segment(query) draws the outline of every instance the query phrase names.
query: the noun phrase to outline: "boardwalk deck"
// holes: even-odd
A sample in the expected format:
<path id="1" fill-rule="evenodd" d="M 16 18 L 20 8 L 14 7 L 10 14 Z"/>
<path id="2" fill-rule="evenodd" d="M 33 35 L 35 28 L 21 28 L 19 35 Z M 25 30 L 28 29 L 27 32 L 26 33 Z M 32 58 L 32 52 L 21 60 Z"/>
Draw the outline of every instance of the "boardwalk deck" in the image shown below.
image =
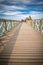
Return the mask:
<path id="1" fill-rule="evenodd" d="M 0 65 L 43 65 L 43 36 L 39 33 L 41 32 L 37 32 L 28 25 L 26 25 L 28 24 L 24 22 L 20 24 L 18 24 L 20 25 L 16 27 L 9 36 L 9 38 L 7 38 L 8 40 L 9 41 L 5 40 L 4 43 L 6 43 L 2 46 L 0 46 L 1 49 L 2 47 L 2 50 L 0 50 Z M 12 35 L 11 36 L 11 34 L 12 34 Z M 2 42 L 3 42 L 3 41 L 2 40 Z"/>

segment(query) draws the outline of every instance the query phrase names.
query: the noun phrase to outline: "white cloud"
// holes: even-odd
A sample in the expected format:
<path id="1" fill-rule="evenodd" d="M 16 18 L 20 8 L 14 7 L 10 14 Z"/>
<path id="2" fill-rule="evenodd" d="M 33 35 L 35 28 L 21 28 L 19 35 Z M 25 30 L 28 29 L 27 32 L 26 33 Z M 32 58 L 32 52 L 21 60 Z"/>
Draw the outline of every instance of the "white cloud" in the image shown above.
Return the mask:
<path id="1" fill-rule="evenodd" d="M 24 19 L 29 16 L 31 16 L 33 20 L 34 19 L 38 19 L 43 18 L 43 12 L 31 11 L 30 13 L 24 14 L 22 12 L 16 11 L 18 12 L 7 12 L 3 13 L 7 16 L 5 18 L 9 19 L 13 19 L 18 20 Z"/>
<path id="2" fill-rule="evenodd" d="M 26 17 L 31 16 L 33 20 L 34 19 L 38 19 L 43 18 L 43 13 L 42 15 L 36 14 L 38 15 L 26 14 L 21 14 L 19 15 L 20 14 L 13 16 L 5 16 L 4 18 L 8 19 L 19 20 L 25 19 Z"/>
<path id="3" fill-rule="evenodd" d="M 38 2 L 38 4 L 43 4 L 43 2 Z"/>
<path id="4" fill-rule="evenodd" d="M 34 19 L 38 19 L 43 18 L 43 12 L 40 12 L 32 11 L 29 13 L 25 14 L 21 13 L 23 14 L 19 14 L 15 16 L 16 18 L 17 19 L 22 20 L 20 19 L 25 19 L 26 17 L 31 16 L 33 20 Z"/>
<path id="5" fill-rule="evenodd" d="M 29 0 L 8 0 L 10 1 L 7 0 L 8 3 L 14 3 L 12 4 L 17 3 L 29 3 L 31 1 Z"/>
<path id="6" fill-rule="evenodd" d="M 4 0 L 0 0 L 0 2 L 6 1 Z"/>
<path id="7" fill-rule="evenodd" d="M 5 0 L 9 3 L 15 4 L 16 2 L 16 4 L 19 3 L 30 4 L 43 4 L 43 1 L 39 0 Z"/>
<path id="8" fill-rule="evenodd" d="M 25 10 L 27 8 L 25 6 L 21 7 L 23 6 L 17 6 L 11 5 L 13 6 L 7 5 L 2 5 L 4 4 L 0 5 L 3 7 L 1 8 L 5 8 L 3 9 L 8 11 L 11 10 L 17 10 L 17 9 L 21 10 Z"/>
<path id="9" fill-rule="evenodd" d="M 3 11 L 0 11 L 1 14 Z"/>
<path id="10" fill-rule="evenodd" d="M 6 15 L 10 15 L 8 16 L 13 15 L 17 15 L 23 13 L 18 11 L 14 12 L 9 11 L 2 14 Z"/>
<path id="11" fill-rule="evenodd" d="M 43 12 L 32 11 L 28 14 L 33 18 L 31 19 L 38 19 L 43 18 Z"/>
<path id="12" fill-rule="evenodd" d="M 22 3 L 27 4 L 31 3 L 32 0 L 7 0 L 8 3 L 17 4 Z"/>
<path id="13" fill-rule="evenodd" d="M 22 3 L 27 4 L 31 3 L 31 0 L 21 0 Z"/>
<path id="14" fill-rule="evenodd" d="M 16 9 L 22 9 L 20 10 L 25 9 L 25 7 L 19 6 L 11 6 L 11 8 Z"/>
<path id="15" fill-rule="evenodd" d="M 43 12 L 34 11 L 32 11 L 30 12 L 28 13 L 34 15 L 39 14 L 43 14 Z"/>

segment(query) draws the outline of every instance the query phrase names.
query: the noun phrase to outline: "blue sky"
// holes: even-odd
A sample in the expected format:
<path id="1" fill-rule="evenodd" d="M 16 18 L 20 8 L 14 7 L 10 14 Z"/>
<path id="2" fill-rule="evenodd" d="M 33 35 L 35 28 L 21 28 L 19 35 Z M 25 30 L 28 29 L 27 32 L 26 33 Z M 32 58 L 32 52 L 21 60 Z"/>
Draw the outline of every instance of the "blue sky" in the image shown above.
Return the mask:
<path id="1" fill-rule="evenodd" d="M 10 19 L 19 20 L 24 19 L 29 16 L 33 17 L 32 18 L 32 19 L 36 19 L 43 18 L 43 0 L 0 0 L 0 18 Z"/>

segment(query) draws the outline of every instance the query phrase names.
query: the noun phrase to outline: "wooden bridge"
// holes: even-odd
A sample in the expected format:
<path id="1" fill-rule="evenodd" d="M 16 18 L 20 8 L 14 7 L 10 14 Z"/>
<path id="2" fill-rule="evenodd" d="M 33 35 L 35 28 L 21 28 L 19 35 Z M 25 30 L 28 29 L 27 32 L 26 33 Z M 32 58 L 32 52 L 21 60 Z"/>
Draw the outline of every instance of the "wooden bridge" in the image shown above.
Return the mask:
<path id="1" fill-rule="evenodd" d="M 43 65 L 43 36 L 42 31 L 38 30 L 37 32 L 37 26 L 34 26 L 34 22 L 33 21 L 31 25 L 29 22 L 30 21 L 25 22 L 16 22 L 15 28 L 13 25 L 14 23 L 15 25 L 14 21 L 12 24 L 8 24 L 11 25 L 10 29 L 8 30 L 7 26 L 5 24 L 4 31 L 5 32 L 6 30 L 6 35 L 2 36 L 0 36 L 0 65 Z M 11 31 L 9 32 L 8 33 L 9 30 Z M 40 29 L 41 29 L 41 28 L 40 27 Z"/>

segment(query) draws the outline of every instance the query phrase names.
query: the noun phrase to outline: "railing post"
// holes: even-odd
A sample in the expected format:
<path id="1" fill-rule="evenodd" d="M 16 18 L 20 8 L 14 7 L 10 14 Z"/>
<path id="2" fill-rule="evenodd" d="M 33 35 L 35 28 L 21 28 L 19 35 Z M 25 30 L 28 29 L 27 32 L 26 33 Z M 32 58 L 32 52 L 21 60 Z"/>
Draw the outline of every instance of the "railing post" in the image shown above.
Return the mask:
<path id="1" fill-rule="evenodd" d="M 43 32 L 43 21 L 41 19 L 40 21 L 40 30 L 42 34 Z"/>
<path id="2" fill-rule="evenodd" d="M 12 28 L 12 21 L 10 21 L 11 25 L 11 30 Z"/>
<path id="3" fill-rule="evenodd" d="M 4 20 L 4 24 L 5 32 L 6 34 L 7 29 L 6 20 Z"/>

